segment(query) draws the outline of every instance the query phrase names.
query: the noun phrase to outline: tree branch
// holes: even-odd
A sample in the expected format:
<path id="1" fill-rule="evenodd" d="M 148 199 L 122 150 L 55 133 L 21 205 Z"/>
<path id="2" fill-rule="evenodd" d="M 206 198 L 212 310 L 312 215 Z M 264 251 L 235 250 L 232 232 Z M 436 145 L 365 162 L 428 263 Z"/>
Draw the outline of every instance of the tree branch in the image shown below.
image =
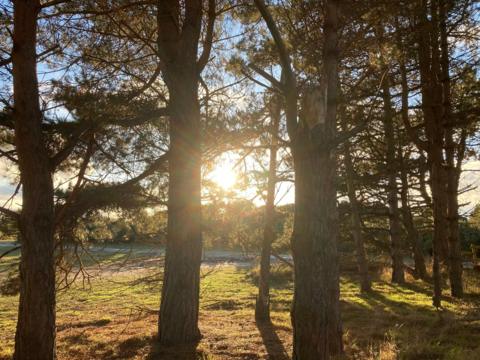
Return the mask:
<path id="1" fill-rule="evenodd" d="M 297 116 L 298 118 L 298 112 L 297 101 L 298 93 L 295 76 L 291 64 L 289 53 L 272 16 L 268 10 L 263 0 L 254 0 L 256 6 L 260 12 L 270 31 L 276 45 L 277 50 L 279 54 L 282 71 L 282 79 L 284 79 L 285 85 L 285 90 L 284 94 L 286 99 L 285 111 L 287 122 L 287 130 L 292 141 L 295 141 L 298 123 Z"/>
<path id="2" fill-rule="evenodd" d="M 216 12 L 216 0 L 209 0 L 208 4 L 208 18 L 206 34 L 202 53 L 197 63 L 198 74 L 202 72 L 208 62 L 210 55 L 212 47 L 213 41 L 215 20 L 217 15 Z"/>
<path id="3" fill-rule="evenodd" d="M 284 85 L 274 77 L 265 71 L 254 64 L 250 63 L 248 67 L 267 80 L 274 86 L 280 90 L 285 91 Z"/>
<path id="4" fill-rule="evenodd" d="M 4 207 L 0 207 L 0 213 L 2 213 L 8 217 L 16 221 L 18 221 L 19 220 L 20 214 L 16 212 L 11 210 Z"/>
<path id="5" fill-rule="evenodd" d="M 21 249 L 21 245 L 18 245 L 13 248 L 6 251 L 1 254 L 0 255 L 0 259 L 1 259 L 7 255 L 19 249 Z"/>

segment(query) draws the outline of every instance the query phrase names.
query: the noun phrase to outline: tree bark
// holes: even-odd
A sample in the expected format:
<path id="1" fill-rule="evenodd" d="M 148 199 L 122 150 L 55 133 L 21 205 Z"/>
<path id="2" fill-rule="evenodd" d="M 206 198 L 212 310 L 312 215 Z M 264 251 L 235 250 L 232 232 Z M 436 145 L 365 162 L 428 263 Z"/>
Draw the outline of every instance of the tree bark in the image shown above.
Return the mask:
<path id="1" fill-rule="evenodd" d="M 339 268 L 337 246 L 338 219 L 336 201 L 336 175 L 337 159 L 335 150 L 336 146 L 336 118 L 338 71 L 338 0 L 330 0 L 326 2 L 326 13 L 324 27 L 323 69 L 324 73 L 323 92 L 320 97 L 314 98 L 319 91 L 313 91 L 314 103 L 313 115 L 299 123 L 298 117 L 296 77 L 292 69 L 288 51 L 272 16 L 269 12 L 263 0 L 254 0 L 274 39 L 279 56 L 284 80 L 285 110 L 287 126 L 294 163 L 295 175 L 295 202 L 294 229 L 291 240 L 295 278 L 294 295 L 291 313 L 293 332 L 293 360 L 323 360 L 341 354 L 343 350 L 339 294 Z"/>
<path id="2" fill-rule="evenodd" d="M 278 138 L 278 134 L 280 119 L 280 99 L 276 96 L 271 100 L 270 109 L 271 127 L 270 125 L 271 139 L 268 180 L 267 189 L 267 199 L 265 209 L 265 221 L 264 230 L 261 253 L 259 284 L 259 291 L 256 303 L 255 312 L 255 317 L 257 321 L 270 321 L 270 293 L 269 295 L 270 285 L 269 281 L 270 275 L 270 264 L 271 248 L 275 238 L 274 224 L 275 220 L 275 197 L 277 160 Z"/>
<path id="3" fill-rule="evenodd" d="M 447 194 L 448 198 L 447 201 L 448 211 L 447 215 L 448 229 L 449 257 L 448 261 L 450 286 L 452 296 L 459 298 L 463 298 L 463 282 L 462 275 L 463 269 L 460 243 L 459 228 L 459 212 L 458 195 L 459 173 L 455 165 L 454 156 L 451 152 L 452 141 L 451 137 L 450 130 L 447 130 L 446 140 L 447 174 Z"/>
<path id="4" fill-rule="evenodd" d="M 412 213 L 410 207 L 408 192 L 409 186 L 407 174 L 407 170 L 401 147 L 399 150 L 399 158 L 401 167 L 400 174 L 402 187 L 401 188 L 401 202 L 402 206 L 401 209 L 403 222 L 406 229 L 408 242 L 412 249 L 415 267 L 415 276 L 424 280 L 427 278 L 427 274 L 420 236 L 414 223 Z"/>
<path id="5" fill-rule="evenodd" d="M 339 265 L 337 247 L 338 219 L 336 197 L 337 158 L 334 143 L 336 135 L 338 64 L 338 40 L 337 36 L 338 18 L 338 2 L 333 0 L 326 3 L 326 12 L 324 28 L 325 39 L 323 60 L 325 80 L 323 94 L 313 101 L 315 110 L 321 108 L 320 104 L 326 103 L 326 109 L 317 113 L 307 108 L 307 113 L 312 117 L 300 125 L 292 145 L 295 173 L 295 204 L 294 227 L 292 238 L 292 251 L 294 259 L 295 287 L 291 314 L 293 327 L 293 360 L 323 360 L 343 353 L 342 330 L 339 295 Z M 313 103 L 306 98 L 304 104 Z"/>
<path id="6" fill-rule="evenodd" d="M 201 220 L 201 136 L 200 109 L 198 97 L 199 66 L 197 62 L 197 56 L 202 16 L 202 0 L 187 0 L 183 5 L 178 0 L 158 1 L 158 41 L 160 57 L 163 63 L 162 74 L 169 91 L 170 131 L 170 145 L 168 161 L 169 179 L 167 241 L 164 276 L 158 327 L 160 343 L 167 345 L 193 343 L 201 337 L 198 326 L 200 270 L 202 247 Z M 182 5 L 186 10 L 183 25 L 179 30 Z"/>
<path id="7" fill-rule="evenodd" d="M 407 169 L 401 146 L 399 147 L 399 156 L 401 167 L 400 173 L 402 186 L 401 190 L 401 194 L 403 221 L 407 231 L 408 242 L 412 247 L 414 258 L 416 276 L 421 279 L 426 279 L 427 273 L 420 237 L 413 221 L 413 219 L 408 198 L 408 192 L 409 186 L 407 174 Z M 402 53 L 399 60 L 400 65 L 401 83 L 401 116 L 404 124 L 409 125 L 409 106 L 408 102 L 409 98 L 409 91 L 405 61 L 405 57 L 402 48 Z M 401 49 L 402 47 L 402 42 L 400 36 L 398 38 L 398 44 Z"/>
<path id="8" fill-rule="evenodd" d="M 386 166 L 388 178 L 387 189 L 388 195 L 389 224 L 389 228 L 391 243 L 392 271 L 392 282 L 401 284 L 405 282 L 403 261 L 400 216 L 398 206 L 398 197 L 397 176 L 398 172 L 396 163 L 395 136 L 393 120 L 394 120 L 394 115 L 392 107 L 391 100 L 389 76 L 387 74 L 382 84 L 382 90 L 384 105 L 384 117 L 383 121 L 386 143 Z"/>
<path id="9" fill-rule="evenodd" d="M 19 223 L 22 251 L 20 267 L 20 298 L 15 343 L 14 360 L 44 360 L 55 359 L 55 280 L 54 257 L 54 218 L 53 185 L 50 160 L 41 130 L 42 116 L 39 104 L 38 84 L 36 70 L 36 47 L 37 17 L 40 10 L 40 2 L 36 0 L 29 1 L 15 0 L 14 5 L 14 27 L 12 60 L 13 64 L 14 115 L 15 127 L 15 140 L 22 185 L 22 207 Z"/>
<path id="10" fill-rule="evenodd" d="M 441 307 L 441 295 L 442 291 L 440 262 L 447 257 L 448 252 L 446 231 L 447 227 L 446 216 L 447 203 L 446 197 L 445 173 L 443 168 L 444 124 L 442 98 L 442 88 L 439 82 L 440 76 L 440 65 L 438 35 L 438 23 L 437 0 L 433 0 L 430 4 L 426 0 L 422 0 L 419 9 L 420 18 L 418 32 L 419 36 L 418 47 L 422 100 L 422 111 L 424 115 L 425 131 L 428 143 L 427 150 L 428 161 L 430 168 L 430 183 L 433 211 L 434 224 L 433 241 L 433 271 L 434 285 L 433 304 L 437 307 Z M 431 10 L 429 19 L 428 13 L 429 5 Z"/>
<path id="11" fill-rule="evenodd" d="M 338 220 L 336 204 L 336 157 L 333 151 L 324 151 L 319 154 L 307 144 L 303 146 L 297 144 L 294 151 L 295 165 L 295 205 L 294 232 L 292 236 L 292 247 L 294 262 L 295 283 L 292 316 L 294 343 L 293 359 L 327 359 L 332 355 L 338 355 L 343 351 L 339 299 L 339 269 L 337 247 L 337 232 Z"/>
<path id="12" fill-rule="evenodd" d="M 460 298 L 463 297 L 462 262 L 459 232 L 459 214 L 458 195 L 459 179 L 461 168 L 461 163 L 463 159 L 464 145 L 457 146 L 454 139 L 454 121 L 452 112 L 450 74 L 449 73 L 450 66 L 447 27 L 446 23 L 447 19 L 447 5 L 448 1 L 440 0 L 439 7 L 440 34 L 441 42 L 441 63 L 443 94 L 443 98 L 445 133 L 445 145 L 447 188 L 447 208 L 448 240 L 449 258 L 448 258 L 450 286 L 452 296 Z M 461 135 L 460 142 L 465 139 Z M 455 160 L 456 155 L 457 157 L 457 166 Z"/>
<path id="13" fill-rule="evenodd" d="M 200 272 L 202 246 L 201 223 L 201 199 L 200 195 L 201 187 L 200 118 L 199 106 L 197 98 L 197 88 L 190 83 L 190 90 L 186 79 L 177 78 L 178 88 L 174 86 L 169 87 L 172 112 L 170 123 L 169 176 L 168 218 L 167 231 L 167 242 L 164 275 L 159 323 L 159 330 L 160 342 L 164 344 L 177 344 L 194 342 L 200 338 L 200 332 L 198 328 L 199 294 Z"/>

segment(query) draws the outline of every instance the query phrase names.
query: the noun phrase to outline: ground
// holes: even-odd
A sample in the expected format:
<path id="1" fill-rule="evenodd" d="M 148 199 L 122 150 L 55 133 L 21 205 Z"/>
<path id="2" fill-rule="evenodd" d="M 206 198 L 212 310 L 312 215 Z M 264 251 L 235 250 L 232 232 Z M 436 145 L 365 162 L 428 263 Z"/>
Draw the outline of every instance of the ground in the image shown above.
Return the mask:
<path id="1" fill-rule="evenodd" d="M 159 268 L 161 258 L 144 253 L 140 256 L 113 253 L 99 255 L 101 267 L 92 259 L 84 258 L 84 264 L 91 278 L 82 282 L 81 276 L 73 286 L 59 291 L 57 308 L 58 338 L 57 343 L 59 360 L 72 359 L 243 359 L 248 360 L 265 359 L 290 360 L 292 335 L 289 317 L 289 310 L 292 294 L 292 284 L 286 271 L 277 266 L 272 293 L 272 324 L 256 324 L 254 320 L 255 286 L 255 271 L 244 263 L 232 264 L 210 264 L 202 267 L 200 328 L 204 337 L 200 342 L 190 347 L 167 349 L 156 346 L 155 337 L 160 294 Z M 387 280 L 388 272 L 376 275 L 372 294 L 361 295 L 356 279 L 346 274 L 341 278 L 341 293 L 346 359 L 480 359 L 480 289 L 478 279 L 473 273 L 467 273 L 467 297 L 461 301 L 445 296 L 444 309 L 436 311 L 431 305 L 431 285 L 409 278 L 406 286 L 390 285 Z M 18 296 L 0 295 L 0 359 L 9 359 L 12 353 Z M 15 262 L 19 255 L 15 253 L 0 260 L 0 272 Z"/>

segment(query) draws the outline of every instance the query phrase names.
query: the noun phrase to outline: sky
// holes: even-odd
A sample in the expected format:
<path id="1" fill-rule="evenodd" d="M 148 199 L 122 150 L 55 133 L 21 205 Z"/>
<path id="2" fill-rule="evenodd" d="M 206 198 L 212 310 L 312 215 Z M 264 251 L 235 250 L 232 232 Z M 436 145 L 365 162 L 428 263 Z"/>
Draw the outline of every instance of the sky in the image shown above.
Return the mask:
<path id="1" fill-rule="evenodd" d="M 464 170 L 460 180 L 460 189 L 469 188 L 470 190 L 458 196 L 461 206 L 461 215 L 468 215 L 480 201 L 480 160 L 473 160 L 465 163 L 463 167 Z M 224 158 L 219 161 L 218 166 L 204 176 L 226 190 L 231 190 L 236 187 L 239 179 L 242 176 L 239 170 L 234 168 L 234 162 Z M 10 199 L 15 190 L 14 179 L 17 173 L 16 169 L 9 168 L 4 162 L 0 162 L 0 205 L 5 205 L 8 199 L 8 207 L 14 209 L 18 209 L 21 204 L 21 193 Z M 294 185 L 290 182 L 282 182 L 277 185 L 276 192 L 276 205 L 282 205 L 294 203 Z M 264 199 L 258 196 L 253 183 L 249 188 L 242 191 L 234 191 L 238 197 L 252 200 L 258 207 L 264 205 Z M 65 174 L 61 177 L 65 178 Z M 57 182 L 62 180 L 57 179 Z"/>
<path id="2" fill-rule="evenodd" d="M 460 203 L 463 204 L 462 211 L 466 213 L 470 212 L 477 203 L 480 203 L 480 171 L 471 171 L 474 170 L 480 170 L 480 161 L 468 161 L 464 166 L 464 171 L 461 178 L 460 188 L 473 187 L 470 191 L 460 195 Z M 8 165 L 0 160 L 0 205 L 4 205 L 11 196 L 15 190 L 14 179 L 17 175 L 17 170 Z M 207 175 L 209 177 L 220 185 L 228 183 L 229 187 L 234 186 L 236 181 L 239 176 L 228 161 L 220 161 L 218 166 L 213 170 L 213 174 Z M 294 202 L 294 188 L 292 182 L 278 183 L 277 190 L 277 204 L 282 205 Z M 38 68 L 39 78 L 40 82 L 48 82 L 49 80 L 58 78 L 64 75 L 51 70 L 44 64 L 39 64 Z M 256 190 L 252 187 L 238 194 L 241 196 L 252 200 L 258 205 L 263 205 L 263 201 L 260 197 L 256 196 Z M 8 204 L 14 208 L 16 208 L 21 204 L 19 195 Z M 235 28 L 235 23 L 230 23 L 227 33 L 239 33 L 240 29 Z M 0 0 L 0 4 L 5 4 L 6 0 Z"/>
<path id="3" fill-rule="evenodd" d="M 464 164 L 462 173 L 460 181 L 460 189 L 468 187 L 472 187 L 472 189 L 463 194 L 459 195 L 459 203 L 463 205 L 461 209 L 463 213 L 469 213 L 474 209 L 475 205 L 480 203 L 480 161 L 478 160 L 469 161 Z"/>

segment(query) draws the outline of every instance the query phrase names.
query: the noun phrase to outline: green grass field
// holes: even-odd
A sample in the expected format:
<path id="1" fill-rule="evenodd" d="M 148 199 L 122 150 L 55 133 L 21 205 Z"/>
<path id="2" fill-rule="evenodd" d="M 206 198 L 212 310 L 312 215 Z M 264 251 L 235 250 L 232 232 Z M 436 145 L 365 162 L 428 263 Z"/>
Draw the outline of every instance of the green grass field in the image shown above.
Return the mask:
<path id="1" fill-rule="evenodd" d="M 182 348 L 159 348 L 154 344 L 160 295 L 160 258 L 139 257 L 127 258 L 125 254 L 108 254 L 100 258 L 101 269 L 93 259 L 85 262 L 89 278 L 79 276 L 73 286 L 58 293 L 57 314 L 57 346 L 59 359 L 278 359 L 288 359 L 291 352 L 291 333 L 289 310 L 292 294 L 292 284 L 286 272 L 277 271 L 272 292 L 272 325 L 257 325 L 254 320 L 254 308 L 256 289 L 251 268 L 223 265 L 202 267 L 200 328 L 204 337 L 197 346 Z M 471 273 L 466 274 L 468 295 L 462 302 L 445 296 L 443 310 L 437 311 L 431 305 L 431 285 L 409 278 L 407 286 L 393 286 L 386 281 L 388 273 L 377 275 L 372 294 L 362 296 L 354 278 L 343 276 L 341 280 L 341 295 L 345 338 L 346 359 L 480 359 L 480 304 L 479 285 Z M 8 359 L 12 355 L 18 297 L 0 295 L 0 359 Z M 10 269 L 18 258 L 18 254 L 13 254 L 0 261 L 0 270 Z"/>

